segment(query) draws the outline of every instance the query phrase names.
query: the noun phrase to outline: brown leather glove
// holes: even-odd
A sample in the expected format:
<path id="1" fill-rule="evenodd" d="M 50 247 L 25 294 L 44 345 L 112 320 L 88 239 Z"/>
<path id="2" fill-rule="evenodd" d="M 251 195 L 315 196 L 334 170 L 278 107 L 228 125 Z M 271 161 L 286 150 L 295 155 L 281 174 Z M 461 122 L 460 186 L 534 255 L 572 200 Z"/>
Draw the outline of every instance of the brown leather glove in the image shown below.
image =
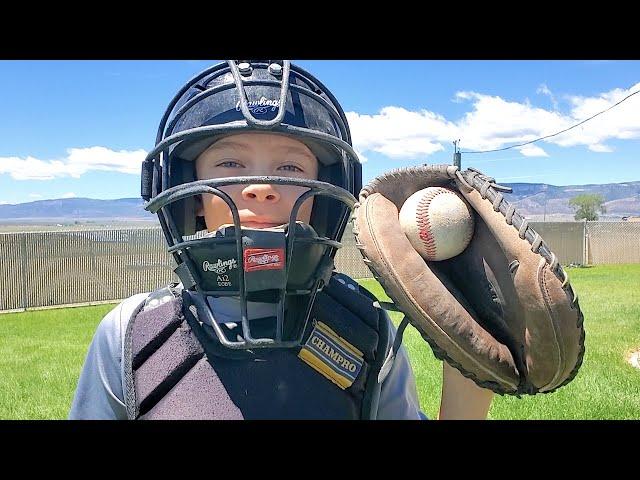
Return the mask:
<path id="1" fill-rule="evenodd" d="M 452 165 L 433 165 L 394 170 L 379 176 L 361 190 L 354 214 L 354 233 L 365 262 L 397 307 L 430 345 L 436 357 L 447 362 L 480 386 L 501 394 L 521 395 L 551 392 L 571 381 L 577 373 L 584 355 L 584 339 L 583 316 L 566 274 L 557 259 L 540 237 L 503 197 L 502 191 L 511 191 L 474 169 L 460 170 Z M 415 192 L 429 186 L 442 186 L 459 192 L 474 210 L 475 230 L 469 245 L 462 253 L 450 259 L 437 262 L 425 261 L 412 246 L 400 227 L 398 213 L 406 199 Z"/>

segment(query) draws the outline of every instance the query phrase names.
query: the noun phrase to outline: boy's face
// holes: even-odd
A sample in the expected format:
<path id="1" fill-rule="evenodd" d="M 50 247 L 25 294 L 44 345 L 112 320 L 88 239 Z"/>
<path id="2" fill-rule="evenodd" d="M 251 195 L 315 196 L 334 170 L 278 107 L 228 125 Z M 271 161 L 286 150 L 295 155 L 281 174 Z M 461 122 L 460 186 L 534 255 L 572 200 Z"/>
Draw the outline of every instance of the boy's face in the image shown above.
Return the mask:
<path id="1" fill-rule="evenodd" d="M 235 176 L 277 176 L 317 180 L 318 172 L 318 162 L 315 156 L 307 146 L 300 141 L 282 135 L 265 133 L 243 133 L 226 137 L 218 141 L 202 153 L 196 160 L 196 172 L 198 179 L 210 179 Z M 295 201 L 309 188 L 292 186 L 260 184 L 231 185 L 220 188 L 231 197 L 238 209 L 241 224 L 246 227 L 267 228 L 288 223 L 290 214 Z M 197 214 L 204 216 L 208 231 L 214 231 L 224 224 L 233 224 L 231 210 L 221 198 L 212 194 L 202 194 L 202 206 Z M 302 203 L 296 219 L 309 224 L 313 203 L 313 197 Z"/>

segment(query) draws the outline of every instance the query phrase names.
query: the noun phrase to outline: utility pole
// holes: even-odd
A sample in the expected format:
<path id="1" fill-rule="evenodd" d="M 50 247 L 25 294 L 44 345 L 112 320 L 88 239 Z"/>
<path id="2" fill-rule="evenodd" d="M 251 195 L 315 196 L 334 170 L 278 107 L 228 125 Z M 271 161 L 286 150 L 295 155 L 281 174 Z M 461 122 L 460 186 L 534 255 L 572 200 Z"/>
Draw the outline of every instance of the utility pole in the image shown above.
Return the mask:
<path id="1" fill-rule="evenodd" d="M 547 185 L 545 184 L 543 185 L 544 199 L 544 211 L 543 222 L 546 222 L 546 218 L 547 202 Z"/>
<path id="2" fill-rule="evenodd" d="M 461 139 L 457 139 L 459 140 L 453 141 L 454 149 L 453 161 L 453 165 L 459 167 L 457 168 L 461 169 L 461 154 L 459 150 L 458 145 Z"/>

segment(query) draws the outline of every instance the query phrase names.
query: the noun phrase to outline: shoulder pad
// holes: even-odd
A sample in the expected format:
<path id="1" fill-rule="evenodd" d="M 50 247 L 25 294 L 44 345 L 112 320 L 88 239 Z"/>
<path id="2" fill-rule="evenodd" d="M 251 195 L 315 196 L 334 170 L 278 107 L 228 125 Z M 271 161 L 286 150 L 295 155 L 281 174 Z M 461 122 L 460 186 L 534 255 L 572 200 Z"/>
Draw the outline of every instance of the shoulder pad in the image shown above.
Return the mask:
<path id="1" fill-rule="evenodd" d="M 180 296 L 183 289 L 182 284 L 174 282 L 168 285 L 150 293 L 145 301 L 142 311 L 147 311 L 157 307 Z"/>
<path id="2" fill-rule="evenodd" d="M 335 272 L 332 277 L 334 279 L 341 284 L 346 286 L 349 289 L 360 293 L 360 286 L 357 282 L 347 275 L 339 272 Z"/>
<path id="3" fill-rule="evenodd" d="M 323 288 L 322 292 L 346 308 L 360 318 L 377 331 L 378 329 L 378 310 L 373 304 L 373 299 L 363 292 L 364 289 L 354 280 L 347 275 L 335 272 L 332 276 L 328 284 Z"/>

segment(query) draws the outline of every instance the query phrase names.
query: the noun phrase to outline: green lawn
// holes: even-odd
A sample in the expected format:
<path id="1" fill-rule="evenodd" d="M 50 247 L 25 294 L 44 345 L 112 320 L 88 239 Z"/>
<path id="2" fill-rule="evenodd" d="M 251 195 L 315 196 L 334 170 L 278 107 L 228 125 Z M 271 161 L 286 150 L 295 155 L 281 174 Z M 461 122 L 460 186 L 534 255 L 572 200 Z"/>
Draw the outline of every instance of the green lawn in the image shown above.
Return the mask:
<path id="1" fill-rule="evenodd" d="M 640 372 L 624 361 L 625 352 L 640 345 L 640 265 L 617 265 L 567 269 L 585 317 L 586 351 L 584 362 L 575 380 L 555 393 L 519 398 L 496 396 L 489 413 L 490 419 L 640 419 Z M 66 418 L 87 349 L 99 321 L 114 305 L 35 311 L 0 315 L 0 419 L 61 419 Z M 412 327 L 405 333 L 405 341 L 416 376 L 422 409 L 431 418 L 436 418 L 439 407 L 442 365 Z M 382 299 L 387 297 L 374 280 L 362 280 L 363 284 Z M 398 322 L 400 314 L 393 314 L 394 321 Z"/>
<path id="2" fill-rule="evenodd" d="M 0 391 L 0 419 L 63 419 L 67 416 L 84 359 L 95 329 L 103 316 L 112 309 L 114 305 L 102 305 L 97 306 L 44 310 L 0 315 Z"/>

